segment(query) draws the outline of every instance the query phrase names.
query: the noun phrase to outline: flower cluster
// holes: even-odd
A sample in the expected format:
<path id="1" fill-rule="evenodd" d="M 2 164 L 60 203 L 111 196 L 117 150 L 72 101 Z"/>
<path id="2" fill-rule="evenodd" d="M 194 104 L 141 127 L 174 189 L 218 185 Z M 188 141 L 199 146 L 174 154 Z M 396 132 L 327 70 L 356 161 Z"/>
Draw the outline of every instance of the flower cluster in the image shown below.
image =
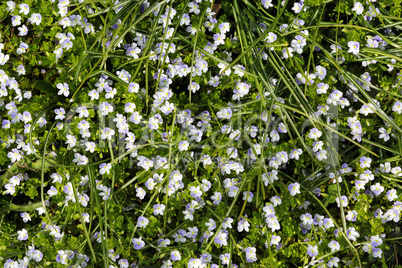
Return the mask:
<path id="1" fill-rule="evenodd" d="M 11 1 L 0 12 L 5 25 L 0 28 L 5 33 L 0 45 L 0 139 L 3 149 L 0 153 L 2 196 L 7 214 L 0 237 L 0 256 L 10 256 L 3 267 L 22 267 L 51 265 L 77 267 L 100 266 L 127 268 L 153 264 L 162 267 L 242 267 L 249 263 L 270 263 L 278 259 L 278 267 L 289 267 L 295 262 L 306 267 L 334 267 L 378 261 L 383 263 L 390 252 L 387 244 L 395 239 L 394 225 L 399 223 L 402 206 L 399 182 L 402 172 L 400 165 L 402 109 L 398 56 L 397 23 L 380 2 L 336 3 L 336 16 L 326 7 L 312 1 L 276 2 L 269 0 L 213 3 L 199 0 L 180 3 L 148 0 L 139 2 L 121 1 L 87 3 L 79 0 L 38 0 L 35 4 Z M 344 30 L 338 31 L 342 20 L 350 20 Z"/>

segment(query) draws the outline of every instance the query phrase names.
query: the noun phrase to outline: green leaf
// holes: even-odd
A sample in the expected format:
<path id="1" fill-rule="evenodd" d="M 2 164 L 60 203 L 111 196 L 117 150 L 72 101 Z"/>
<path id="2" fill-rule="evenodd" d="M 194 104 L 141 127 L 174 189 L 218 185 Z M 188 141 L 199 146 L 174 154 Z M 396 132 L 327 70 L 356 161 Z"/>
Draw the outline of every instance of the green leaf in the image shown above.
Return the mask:
<path id="1" fill-rule="evenodd" d="M 42 80 L 37 80 L 34 85 L 35 87 L 43 92 L 52 94 L 57 96 L 58 90 L 54 87 L 48 83 Z"/>
<path id="2" fill-rule="evenodd" d="M 335 184 L 333 184 L 328 187 L 328 196 L 326 197 L 325 206 L 326 206 L 330 203 L 334 203 L 336 200 L 337 195 L 338 197 L 337 192 L 337 185 Z"/>
<path id="3" fill-rule="evenodd" d="M 29 198 L 34 199 L 37 195 L 38 197 L 38 192 L 36 188 L 34 187 L 28 187 L 28 189 L 25 193 L 25 195 L 31 197 Z"/>

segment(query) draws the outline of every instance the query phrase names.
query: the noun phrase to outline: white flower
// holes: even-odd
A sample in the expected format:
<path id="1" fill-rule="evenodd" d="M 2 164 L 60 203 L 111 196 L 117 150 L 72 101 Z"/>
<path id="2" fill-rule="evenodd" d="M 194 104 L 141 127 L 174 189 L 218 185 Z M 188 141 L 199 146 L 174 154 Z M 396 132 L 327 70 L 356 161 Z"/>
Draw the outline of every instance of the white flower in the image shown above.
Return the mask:
<path id="1" fill-rule="evenodd" d="M 229 108 L 225 108 L 223 109 L 222 109 L 216 114 L 218 118 L 225 119 L 230 119 L 232 116 L 232 110 Z"/>
<path id="2" fill-rule="evenodd" d="M 26 72 L 24 66 L 23 65 L 19 65 L 17 68 L 17 70 L 16 70 L 19 76 L 21 75 L 25 75 Z"/>
<path id="3" fill-rule="evenodd" d="M 15 185 L 11 184 L 12 183 L 8 183 L 3 186 L 6 188 L 5 194 L 8 194 L 13 195 L 15 192 Z"/>
<path id="4" fill-rule="evenodd" d="M 359 42 L 354 41 L 350 41 L 348 42 L 348 46 L 349 48 L 348 53 L 354 53 L 352 54 L 357 55 L 359 52 L 360 45 Z"/>
<path id="5" fill-rule="evenodd" d="M 364 157 L 364 156 L 360 158 L 360 167 L 363 168 L 369 168 L 371 165 L 372 159 L 367 157 Z"/>
<path id="6" fill-rule="evenodd" d="M 298 2 L 295 2 L 293 8 L 292 6 L 292 10 L 297 14 L 300 13 L 303 8 L 303 5 Z"/>
<path id="7" fill-rule="evenodd" d="M 38 13 L 34 13 L 30 15 L 32 16 L 28 19 L 28 23 L 29 22 L 33 24 L 40 25 L 40 24 L 42 20 L 42 16 Z"/>
<path id="8" fill-rule="evenodd" d="M 149 120 L 148 125 L 149 129 L 153 130 L 157 130 L 159 127 L 159 121 L 158 119 L 154 117 L 150 117 Z"/>
<path id="9" fill-rule="evenodd" d="M 355 11 L 357 15 L 361 15 L 363 13 L 364 9 L 363 5 L 359 2 L 355 2 L 354 4 L 354 8 L 353 6 L 352 11 Z"/>
<path id="10" fill-rule="evenodd" d="M 355 227 L 352 227 L 348 228 L 348 229 L 346 233 L 349 240 L 356 241 L 356 238 L 360 236 L 358 232 L 356 231 Z"/>
<path id="11" fill-rule="evenodd" d="M 141 52 L 141 49 L 137 47 L 137 44 L 135 43 L 133 43 L 132 46 L 129 47 L 126 51 L 126 55 L 129 56 L 134 57 L 132 58 L 136 59 L 138 58 L 138 54 L 142 53 Z"/>
<path id="12" fill-rule="evenodd" d="M 222 198 L 222 194 L 219 192 L 214 192 L 214 193 L 211 198 L 213 200 L 213 204 L 215 205 L 219 205 L 219 202 L 220 204 Z"/>
<path id="13" fill-rule="evenodd" d="M 21 16 L 17 15 L 15 16 L 14 16 L 11 18 L 12 24 L 13 27 L 21 25 Z"/>
<path id="14" fill-rule="evenodd" d="M 132 82 L 131 83 L 130 81 L 129 86 L 128 92 L 133 93 L 138 93 L 139 89 L 139 84 Z"/>
<path id="15" fill-rule="evenodd" d="M 56 59 L 57 59 L 61 57 L 63 53 L 63 49 L 61 47 L 57 49 L 52 52 L 56 55 Z"/>
<path id="16" fill-rule="evenodd" d="M 29 222 L 27 221 L 31 221 L 31 218 L 29 214 L 25 212 L 23 213 L 20 214 L 20 215 L 22 218 L 24 223 Z"/>
<path id="17" fill-rule="evenodd" d="M 135 112 L 130 116 L 129 121 L 135 124 L 139 124 L 141 122 L 142 116 L 143 115 L 141 115 L 137 112 Z"/>
<path id="18" fill-rule="evenodd" d="M 242 232 L 243 230 L 247 232 L 249 232 L 249 228 L 250 224 L 246 219 L 242 219 L 244 220 L 239 221 L 237 228 L 238 232 Z"/>
<path id="19" fill-rule="evenodd" d="M 198 4 L 194 3 L 195 2 L 192 2 L 188 3 L 188 5 L 189 9 L 190 7 L 189 13 L 195 13 L 197 16 L 200 12 L 200 10 Z"/>
<path id="20" fill-rule="evenodd" d="M 392 110 L 392 111 L 397 112 L 399 114 L 401 114 L 402 110 L 402 102 L 398 101 L 393 105 Z M 1 57 L 1 52 L 0 54 L 0 59 Z"/>
<path id="21" fill-rule="evenodd" d="M 385 143 L 386 142 L 390 139 L 390 137 L 386 130 L 382 127 L 378 130 L 380 134 L 379 137 L 380 139 L 384 139 Z"/>
<path id="22" fill-rule="evenodd" d="M 0 53 L 0 65 L 4 65 L 9 59 L 9 55 L 6 54 L 6 55 L 2 53 Z"/>
<path id="23" fill-rule="evenodd" d="M 22 157 L 22 156 L 19 150 L 14 148 L 14 149 L 10 150 L 12 151 L 7 154 L 8 159 L 9 158 L 10 158 L 12 163 L 17 162 L 15 161 L 20 161 Z"/>
<path id="24" fill-rule="evenodd" d="M 70 19 L 68 17 L 65 17 L 61 20 L 60 20 L 59 24 L 64 27 L 62 28 L 65 29 L 65 28 L 70 26 L 71 24 Z"/>
<path id="25" fill-rule="evenodd" d="M 89 23 L 86 23 L 85 26 L 84 30 L 85 34 L 94 33 L 95 30 L 93 25 Z"/>
<path id="26" fill-rule="evenodd" d="M 190 219 L 188 220 L 193 221 L 194 218 L 192 212 L 187 210 L 184 210 L 183 213 L 185 215 L 184 218 L 185 220 Z"/>
<path id="27" fill-rule="evenodd" d="M 172 264 L 171 260 L 167 260 L 163 261 L 163 263 L 161 267 L 162 268 L 172 268 Z"/>
<path id="28" fill-rule="evenodd" d="M 171 103 L 167 101 L 165 103 L 160 109 L 161 110 L 163 114 L 167 115 L 171 113 L 171 111 L 172 113 L 175 107 L 174 103 Z"/>
<path id="29" fill-rule="evenodd" d="M 6 10 L 10 11 L 14 11 L 15 9 L 15 5 L 16 7 L 15 2 L 11 1 L 7 1 L 7 6 L 8 6 Z"/>
<path id="30" fill-rule="evenodd" d="M 316 156 L 319 161 L 321 161 L 325 159 L 327 159 L 327 151 L 325 150 L 320 150 L 319 153 L 318 151 Z"/>
<path id="31" fill-rule="evenodd" d="M 114 88 L 108 87 L 110 88 L 105 89 L 106 92 L 105 97 L 106 99 L 110 99 L 114 98 L 114 96 L 117 92 L 118 91 Z"/>
<path id="32" fill-rule="evenodd" d="M 55 109 L 54 111 L 56 115 L 55 119 L 57 120 L 58 119 L 63 120 L 65 117 L 65 112 L 64 108 L 59 108 L 61 109 Z"/>
<path id="33" fill-rule="evenodd" d="M 101 195 L 103 200 L 108 200 L 110 196 L 110 188 L 107 187 L 102 185 L 101 190 L 100 188 L 101 192 L 99 194 L 100 197 Z"/>
<path id="34" fill-rule="evenodd" d="M 75 159 L 73 159 L 73 162 L 78 164 L 76 165 L 85 165 L 89 162 L 87 157 L 83 155 L 78 154 L 80 153 L 75 153 L 74 155 Z"/>
<path id="35" fill-rule="evenodd" d="M 91 90 L 89 93 L 88 91 L 88 95 L 91 99 L 91 101 L 99 99 L 99 95 L 98 91 L 94 89 L 95 90 Z"/>
<path id="36" fill-rule="evenodd" d="M 139 186 L 136 190 L 136 197 L 139 197 L 137 198 L 143 199 L 145 197 L 146 193 L 144 189 L 140 187 Z"/>
<path id="37" fill-rule="evenodd" d="M 19 13 L 23 13 L 24 15 L 28 15 L 30 10 L 29 6 L 26 4 L 19 4 L 20 11 L 19 12 Z"/>
<path id="38" fill-rule="evenodd" d="M 67 83 L 59 83 L 55 86 L 59 89 L 58 94 L 59 95 L 65 95 L 63 96 L 68 97 L 69 93 L 70 93 L 69 91 L 69 87 Z"/>
<path id="39" fill-rule="evenodd" d="M 72 135 L 67 135 L 66 137 L 67 139 L 66 144 L 68 144 L 71 148 L 75 146 L 76 144 L 76 138 Z"/>
<path id="40" fill-rule="evenodd" d="M 153 213 L 155 216 L 158 215 L 163 215 L 163 213 L 165 209 L 165 205 L 161 204 L 155 204 L 153 207 Z"/>
<path id="41" fill-rule="evenodd" d="M 51 197 L 57 195 L 58 191 L 57 190 L 54 186 L 50 186 L 52 187 L 47 191 L 47 194 Z"/>
<path id="42" fill-rule="evenodd" d="M 392 190 L 388 190 L 386 194 L 387 197 L 390 202 L 391 202 L 398 198 L 398 195 L 395 193 L 397 193 L 395 189 L 390 189 Z"/>
<path id="43" fill-rule="evenodd" d="M 142 216 L 140 216 L 137 221 L 137 227 L 141 228 L 145 228 L 149 222 L 150 221 L 146 218 Z"/>
<path id="44" fill-rule="evenodd" d="M 294 151 L 293 149 L 289 155 L 289 158 L 292 159 L 298 160 L 300 155 L 304 152 L 300 149 L 294 149 Z"/>
<path id="45" fill-rule="evenodd" d="M 220 34 L 218 33 L 214 35 L 214 39 L 215 39 L 214 43 L 217 47 L 219 45 L 223 45 L 225 44 L 225 40 L 226 36 L 225 34 Z"/>
<path id="46" fill-rule="evenodd" d="M 26 229 L 25 228 L 21 229 L 23 230 L 17 231 L 18 235 L 17 239 L 21 241 L 29 239 L 28 238 L 28 234 Z"/>
<path id="47" fill-rule="evenodd" d="M 226 69 L 226 68 L 228 65 L 224 63 L 219 63 L 218 66 L 220 69 L 219 73 L 222 73 L 223 70 Z M 228 76 L 231 74 L 231 68 L 230 68 L 226 70 L 224 74 Z"/>
<path id="48" fill-rule="evenodd" d="M 229 261 L 230 253 L 225 253 L 227 254 L 221 254 L 219 257 L 222 262 L 223 265 L 229 265 Z"/>
<path id="49" fill-rule="evenodd" d="M 341 196 L 342 204 L 342 205 L 344 208 L 348 206 L 348 200 L 346 196 Z M 336 197 L 336 201 L 339 208 L 340 206 L 339 197 Z"/>
<path id="50" fill-rule="evenodd" d="M 106 139 L 111 140 L 113 136 L 115 133 L 115 131 L 114 130 L 107 127 L 102 130 L 101 139 Z"/>
<path id="51" fill-rule="evenodd" d="M 76 111 L 78 114 L 79 112 L 79 116 L 80 118 L 85 117 L 87 118 L 89 115 L 89 113 L 86 107 L 78 107 Z"/>
<path id="52" fill-rule="evenodd" d="M 322 133 L 321 131 L 320 131 L 316 128 L 312 128 L 309 133 L 308 137 L 311 139 L 317 140 L 317 139 L 321 137 Z"/>
<path id="53" fill-rule="evenodd" d="M 97 145 L 93 142 L 86 142 L 85 144 L 86 148 L 85 150 L 91 152 L 89 153 L 94 153 L 96 146 Z"/>
<path id="54" fill-rule="evenodd" d="M 22 27 L 18 27 L 19 34 L 17 35 L 22 36 L 23 36 L 27 35 L 28 31 L 28 28 L 24 25 L 20 26 Z"/>
<path id="55" fill-rule="evenodd" d="M 136 108 L 136 105 L 133 103 L 129 102 L 125 104 L 125 112 L 128 113 L 133 113 L 135 108 Z"/>
<path id="56" fill-rule="evenodd" d="M 283 58 L 288 59 L 286 58 L 293 57 L 293 53 L 294 51 L 292 47 L 288 47 L 284 49 L 283 48 L 282 54 L 283 52 Z"/>
<path id="57" fill-rule="evenodd" d="M 101 165 L 100 163 L 99 169 L 100 169 L 99 171 L 101 175 L 105 174 L 105 173 L 109 174 L 110 170 L 112 167 L 110 163 L 102 163 Z"/>
<path id="58" fill-rule="evenodd" d="M 78 200 L 81 205 L 85 207 L 88 205 L 89 198 L 86 194 L 82 194 L 78 193 Z"/>
<path id="59" fill-rule="evenodd" d="M 57 173 L 54 173 L 49 177 L 53 179 L 52 183 L 57 183 L 55 182 L 62 183 L 62 179 L 61 175 Z"/>
<path id="60" fill-rule="evenodd" d="M 114 109 L 112 105 L 107 102 L 104 102 L 99 105 L 99 110 L 103 113 L 101 114 L 105 116 L 107 115 L 112 112 L 113 112 Z"/>
<path id="61" fill-rule="evenodd" d="M 13 176 L 9 179 L 9 183 L 10 183 L 15 186 L 20 185 L 20 178 L 17 176 Z"/>
<path id="62" fill-rule="evenodd" d="M 211 231 L 215 229 L 216 227 L 216 225 L 214 220 L 210 218 L 208 222 L 204 224 L 208 227 L 208 230 Z"/>

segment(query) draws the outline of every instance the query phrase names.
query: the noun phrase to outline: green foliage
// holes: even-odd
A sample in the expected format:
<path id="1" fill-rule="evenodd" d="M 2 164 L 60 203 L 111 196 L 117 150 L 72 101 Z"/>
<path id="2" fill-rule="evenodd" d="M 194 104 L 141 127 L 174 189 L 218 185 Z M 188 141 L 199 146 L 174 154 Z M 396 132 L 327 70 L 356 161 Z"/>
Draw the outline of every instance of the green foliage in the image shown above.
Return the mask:
<path id="1" fill-rule="evenodd" d="M 242 267 L 321 267 L 337 257 L 342 267 L 397 267 L 398 257 L 402 255 L 400 221 L 401 181 L 399 173 L 402 148 L 402 110 L 397 104 L 401 99 L 400 50 L 402 43 L 400 36 L 401 1 L 360 2 L 364 10 L 359 14 L 353 1 L 306 0 L 298 11 L 299 2 L 289 1 L 280 2 L 239 0 L 229 1 L 69 1 L 68 6 L 62 7 L 66 1 L 28 0 L 15 2 L 15 9 L 10 8 L 11 1 L 0 6 L 0 59 L 10 56 L 0 64 L 0 120 L 0 168 L 0 263 L 27 258 L 31 267 L 126 267 L 134 263 L 140 266 L 171 267 L 194 267 L 191 262 L 203 261 L 203 267 L 229 266 L 229 262 Z M 359 42 L 359 53 L 351 53 L 349 41 Z M 328 243 L 337 241 L 341 248 L 333 252 Z M 33 13 L 42 15 L 39 25 L 33 23 Z M 37 261 L 30 252 L 37 249 L 43 256 Z M 29 33 L 21 36 L 19 28 L 26 25 Z M 139 250 L 132 239 L 141 239 L 143 246 Z M 366 166 L 360 163 L 363 156 L 372 161 Z M 25 16 L 22 4 L 27 4 L 31 10 Z M 27 229 L 28 237 L 25 241 L 19 233 Z M 383 243 L 379 245 L 367 240 L 379 238 Z M 15 16 L 21 16 L 21 23 L 12 24 Z M 171 256 L 176 250 L 181 255 L 179 260 Z M 188 142 L 189 148 L 181 148 L 183 140 Z M 316 246 L 318 251 L 315 257 L 310 248 Z M 342 198 L 348 200 L 341 207 L 338 201 Z M 173 18 L 165 28 L 169 12 Z M 313 130 L 319 131 L 319 136 L 311 137 Z M 190 90 L 189 83 L 199 86 Z"/>

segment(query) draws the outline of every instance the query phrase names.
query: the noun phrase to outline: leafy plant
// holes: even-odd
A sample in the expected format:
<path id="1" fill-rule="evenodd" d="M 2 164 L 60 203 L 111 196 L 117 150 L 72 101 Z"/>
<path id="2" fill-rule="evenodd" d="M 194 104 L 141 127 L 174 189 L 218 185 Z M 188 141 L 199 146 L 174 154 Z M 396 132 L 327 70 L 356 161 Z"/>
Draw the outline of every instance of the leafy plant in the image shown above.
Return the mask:
<path id="1" fill-rule="evenodd" d="M 0 259 L 5 267 L 87 267 L 221 267 L 398 267 L 401 253 L 400 234 L 402 129 L 401 74 L 400 9 L 396 1 L 364 2 L 240 0 L 202 1 L 95 0 L 69 1 L 9 1 L 0 7 L 0 115 L 1 121 L 0 180 L 3 191 L 0 201 Z"/>

